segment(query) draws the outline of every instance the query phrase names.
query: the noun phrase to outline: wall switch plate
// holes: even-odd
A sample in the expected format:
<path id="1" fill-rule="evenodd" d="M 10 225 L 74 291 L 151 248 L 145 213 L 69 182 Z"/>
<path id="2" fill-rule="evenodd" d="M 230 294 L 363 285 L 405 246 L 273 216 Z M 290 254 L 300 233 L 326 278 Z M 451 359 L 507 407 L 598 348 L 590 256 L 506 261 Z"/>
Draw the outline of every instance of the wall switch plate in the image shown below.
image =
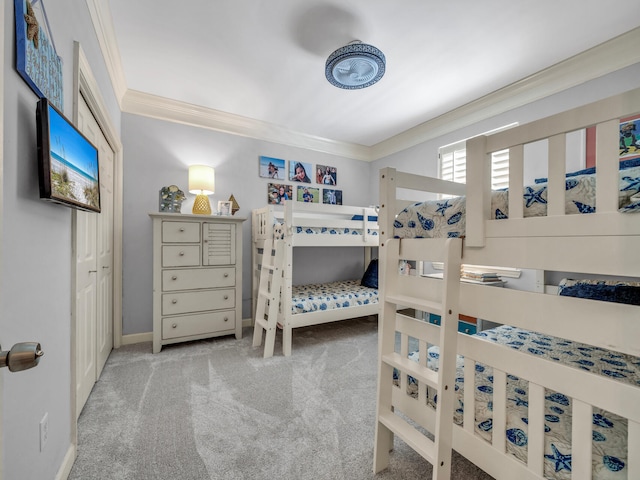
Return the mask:
<path id="1" fill-rule="evenodd" d="M 44 451 L 48 438 L 48 411 L 42 418 L 39 425 L 40 441 L 40 452 Z"/>

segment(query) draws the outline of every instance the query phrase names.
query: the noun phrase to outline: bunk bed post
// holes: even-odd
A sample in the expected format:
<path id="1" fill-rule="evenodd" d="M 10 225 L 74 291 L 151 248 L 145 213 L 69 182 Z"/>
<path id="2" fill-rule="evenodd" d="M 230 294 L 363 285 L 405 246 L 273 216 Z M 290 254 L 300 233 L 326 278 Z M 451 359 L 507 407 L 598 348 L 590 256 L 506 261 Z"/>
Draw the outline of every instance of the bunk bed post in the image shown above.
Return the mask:
<path id="1" fill-rule="evenodd" d="M 491 156 L 486 154 L 486 136 L 478 136 L 467 141 L 466 148 L 467 158 L 466 162 L 467 178 L 473 180 L 467 182 L 466 191 L 467 198 L 466 205 L 466 245 L 472 247 L 483 247 L 485 243 L 485 220 L 490 219 L 491 195 Z M 474 180 L 481 177 L 482 182 Z"/>
<path id="2" fill-rule="evenodd" d="M 281 310 L 280 315 L 283 332 L 283 354 L 290 357 L 292 350 L 292 297 L 293 293 L 292 284 L 293 266 L 292 268 L 293 256 L 293 247 L 291 235 L 291 227 L 288 225 L 285 234 L 285 239 L 281 242 L 283 246 L 283 254 L 282 258 L 283 266 L 283 274 L 284 284 L 281 290 Z"/>
<path id="3" fill-rule="evenodd" d="M 394 200 L 396 196 L 396 190 L 395 169 L 389 167 L 380 170 L 379 189 L 379 198 L 380 206 L 378 214 L 379 236 L 379 278 L 378 282 L 379 292 L 384 292 L 384 284 L 387 277 L 385 273 L 389 269 L 388 258 L 397 258 L 398 252 L 393 255 L 388 255 L 388 248 L 398 249 L 400 243 L 396 242 L 387 243 L 393 235 Z M 381 413 L 392 409 L 391 402 L 392 389 L 390 379 L 394 370 L 390 366 L 380 361 L 381 357 L 394 351 L 395 337 L 394 323 L 392 320 L 396 313 L 396 305 L 384 301 L 381 294 L 380 299 L 381 307 L 378 319 L 378 396 L 376 417 L 379 418 Z M 376 421 L 374 449 L 374 474 L 388 468 L 389 460 L 389 454 L 393 446 L 393 431 L 380 422 Z"/>

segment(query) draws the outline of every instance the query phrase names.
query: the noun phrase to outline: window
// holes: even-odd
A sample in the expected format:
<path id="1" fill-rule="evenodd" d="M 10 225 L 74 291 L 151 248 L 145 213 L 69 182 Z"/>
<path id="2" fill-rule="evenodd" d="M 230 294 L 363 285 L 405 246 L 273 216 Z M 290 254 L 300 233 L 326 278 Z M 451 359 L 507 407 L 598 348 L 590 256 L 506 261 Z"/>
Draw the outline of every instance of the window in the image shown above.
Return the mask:
<path id="1" fill-rule="evenodd" d="M 438 176 L 442 179 L 462 183 L 466 183 L 466 140 L 465 140 L 439 148 L 439 153 Z M 493 190 L 507 188 L 509 181 L 509 150 L 505 150 L 492 153 L 491 177 Z M 517 125 L 517 122 L 506 126 L 486 133 L 487 134 L 495 133 Z"/>

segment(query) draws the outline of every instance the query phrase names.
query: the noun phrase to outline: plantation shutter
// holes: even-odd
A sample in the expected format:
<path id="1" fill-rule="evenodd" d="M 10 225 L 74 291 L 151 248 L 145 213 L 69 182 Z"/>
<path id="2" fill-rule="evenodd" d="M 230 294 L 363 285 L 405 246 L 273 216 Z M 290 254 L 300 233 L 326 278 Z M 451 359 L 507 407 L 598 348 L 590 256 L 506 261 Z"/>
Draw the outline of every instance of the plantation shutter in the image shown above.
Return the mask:
<path id="1" fill-rule="evenodd" d="M 493 190 L 508 188 L 509 182 L 509 150 L 506 149 L 492 154 L 492 169 L 491 173 L 492 189 Z"/>
<path id="2" fill-rule="evenodd" d="M 439 149 L 439 178 L 460 183 L 466 183 L 466 142 L 463 141 L 443 147 Z M 509 150 L 503 150 L 492 154 L 491 176 L 492 186 L 493 190 L 507 188 L 509 181 Z"/>
<path id="3" fill-rule="evenodd" d="M 466 141 L 462 141 L 440 148 L 439 151 L 439 156 L 440 160 L 439 165 L 439 178 L 460 183 L 466 183 Z"/>

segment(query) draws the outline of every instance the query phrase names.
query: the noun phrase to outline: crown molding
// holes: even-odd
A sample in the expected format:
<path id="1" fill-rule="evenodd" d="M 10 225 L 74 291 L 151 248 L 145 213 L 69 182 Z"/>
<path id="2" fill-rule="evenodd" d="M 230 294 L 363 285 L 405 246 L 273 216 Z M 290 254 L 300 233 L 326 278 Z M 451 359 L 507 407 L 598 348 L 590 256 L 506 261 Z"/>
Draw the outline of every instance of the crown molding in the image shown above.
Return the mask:
<path id="1" fill-rule="evenodd" d="M 235 135 L 287 145 L 326 153 L 364 161 L 370 161 L 370 147 L 331 140 L 293 131 L 270 123 L 257 120 L 204 107 L 128 89 L 121 104 L 123 112 L 214 130 Z"/>
<path id="2" fill-rule="evenodd" d="M 86 0 L 87 5 L 93 25 L 111 82 L 117 100 L 120 106 L 122 106 L 122 100 L 127 90 L 126 80 L 122 66 L 120 54 L 113 25 L 113 21 L 109 7 L 108 2 L 100 0 Z"/>
<path id="3" fill-rule="evenodd" d="M 440 116 L 416 126 L 371 147 L 371 160 L 377 160 L 432 139 L 541 99 L 634 64 L 640 62 L 640 51 L 637 47 L 640 43 L 640 27 L 621 35 L 555 65 Z"/>
<path id="4" fill-rule="evenodd" d="M 640 27 L 628 32 L 528 77 L 371 146 L 342 142 L 297 132 L 274 124 L 128 89 L 122 66 L 108 3 L 100 0 L 86 0 L 116 96 L 123 112 L 169 121 L 311 150 L 364 161 L 374 161 L 399 152 L 443 135 L 541 99 L 634 64 L 640 62 Z"/>

